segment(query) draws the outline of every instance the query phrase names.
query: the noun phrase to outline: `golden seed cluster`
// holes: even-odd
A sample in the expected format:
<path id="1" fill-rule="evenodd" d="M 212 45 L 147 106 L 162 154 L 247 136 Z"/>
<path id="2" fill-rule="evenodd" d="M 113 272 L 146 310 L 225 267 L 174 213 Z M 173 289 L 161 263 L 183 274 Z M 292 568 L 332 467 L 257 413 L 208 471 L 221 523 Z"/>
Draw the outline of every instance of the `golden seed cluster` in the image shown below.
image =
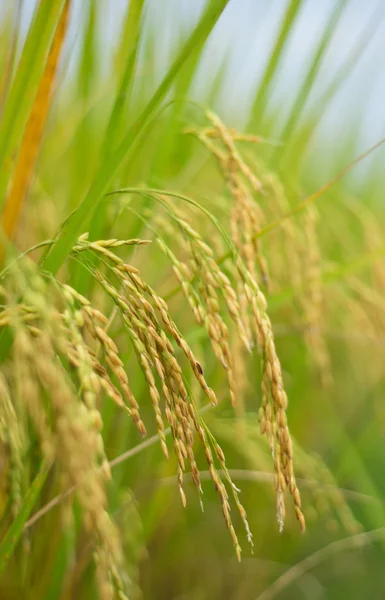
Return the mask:
<path id="1" fill-rule="evenodd" d="M 147 383 L 154 411 L 162 451 L 167 458 L 169 453 L 166 441 L 164 420 L 165 416 L 171 431 L 173 447 L 177 461 L 178 485 L 183 505 L 187 505 L 183 484 L 183 477 L 188 463 L 195 486 L 202 493 L 198 466 L 195 459 L 194 440 L 196 436 L 204 446 L 205 454 L 216 490 L 220 498 L 226 522 L 232 537 L 238 556 L 240 556 L 240 546 L 230 516 L 230 507 L 227 490 L 219 475 L 214 462 L 213 451 L 221 469 L 225 469 L 224 456 L 219 446 L 209 441 L 198 412 L 185 384 L 181 365 L 177 359 L 174 347 L 171 340 L 181 349 L 191 367 L 193 375 L 210 402 L 215 405 L 217 401 L 215 394 L 206 382 L 201 365 L 198 361 L 170 315 L 167 303 L 142 279 L 138 271 L 117 257 L 111 260 L 105 251 L 105 247 L 96 242 L 92 246 L 83 242 L 88 249 L 107 258 L 107 276 L 98 269 L 94 269 L 95 276 L 103 288 L 118 308 L 123 322 L 130 336 L 141 368 Z M 240 503 L 234 487 L 229 477 L 229 482 L 251 542 L 251 537 L 244 509 Z M 100 340 L 103 344 L 103 335 L 99 331 Z"/>
<path id="2" fill-rule="evenodd" d="M 287 488 L 294 499 L 295 512 L 303 531 L 305 527 L 305 520 L 302 512 L 300 495 L 295 479 L 294 472 L 292 444 L 286 418 L 287 398 L 283 383 L 280 363 L 276 350 L 271 323 L 267 313 L 267 302 L 255 279 L 238 256 L 235 261 L 238 288 L 245 297 L 256 344 L 261 354 L 262 362 L 262 401 L 259 413 L 262 434 L 267 436 L 271 449 L 276 474 L 277 514 L 280 528 L 283 527 L 285 512 L 284 497 Z M 162 249 L 170 259 L 198 323 L 206 327 L 214 350 L 222 365 L 227 369 L 231 399 L 236 405 L 236 388 L 233 365 L 234 361 L 230 349 L 228 329 L 221 328 L 217 319 L 219 311 L 219 302 L 216 292 L 220 290 L 225 300 L 230 315 L 238 328 L 238 334 L 250 351 L 253 345 L 241 316 L 241 302 L 230 280 L 220 268 L 213 255 L 212 251 L 186 220 L 179 216 L 176 220 L 177 227 L 182 231 L 189 263 L 190 278 L 186 278 L 186 270 L 180 267 L 164 240 L 159 242 Z M 198 281 L 199 296 L 193 286 L 193 281 Z"/>
<path id="3" fill-rule="evenodd" d="M 207 111 L 206 116 L 213 128 L 194 129 L 188 128 L 186 132 L 195 135 L 215 158 L 228 187 L 229 191 L 234 202 L 231 219 L 231 226 L 232 238 L 250 273 L 267 288 L 269 284 L 269 276 L 267 263 L 261 249 L 261 243 L 257 236 L 264 222 L 264 216 L 260 204 L 256 201 L 255 196 L 262 197 L 262 183 L 242 157 L 235 144 L 235 140 L 252 141 L 261 141 L 253 136 L 242 136 L 227 128 L 215 113 Z"/>
<path id="4" fill-rule="evenodd" d="M 101 431 L 103 424 L 98 407 L 98 397 L 101 379 L 94 367 L 94 358 L 83 337 L 82 332 L 84 323 L 81 311 L 77 309 L 74 299 L 75 291 L 71 296 L 67 289 L 56 298 L 58 304 L 63 303 L 60 310 L 49 300 L 48 285 L 32 264 L 27 261 L 16 268 L 12 278 L 11 292 L 7 298 L 6 318 L 2 319 L 13 331 L 14 339 L 7 381 L 2 387 L 2 403 L 9 396 L 16 410 L 24 410 L 34 427 L 40 442 L 42 453 L 51 465 L 54 461 L 60 468 L 61 479 L 64 489 L 74 487 L 83 512 L 83 521 L 85 529 L 94 540 L 94 553 L 98 568 L 101 598 L 111 600 L 119 588 L 123 591 L 119 573 L 122 565 L 121 545 L 118 532 L 109 515 L 105 487 L 110 475 L 110 469 L 105 453 Z M 8 425 L 8 436 L 16 452 L 15 423 L 20 425 L 20 419 L 10 413 L 14 422 L 13 428 Z M 15 304 L 13 294 L 22 295 L 25 305 Z M 75 370 L 73 378 L 65 365 L 67 359 Z M 13 470 L 13 478 L 22 472 L 22 466 Z M 18 455 L 13 451 L 14 460 Z"/>

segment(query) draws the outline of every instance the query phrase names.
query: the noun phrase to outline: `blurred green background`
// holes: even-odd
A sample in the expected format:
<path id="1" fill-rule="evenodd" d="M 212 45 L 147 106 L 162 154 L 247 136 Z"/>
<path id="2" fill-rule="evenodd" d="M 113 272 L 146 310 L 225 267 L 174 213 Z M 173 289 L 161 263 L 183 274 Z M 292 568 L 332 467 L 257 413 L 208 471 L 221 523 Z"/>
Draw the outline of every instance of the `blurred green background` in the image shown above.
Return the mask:
<path id="1" fill-rule="evenodd" d="M 240 533 L 243 549 L 242 562 L 238 564 L 211 481 L 204 484 L 204 513 L 191 483 L 186 483 L 187 509 L 182 508 L 177 490 L 175 457 L 165 462 L 156 443 L 146 446 L 114 469 L 109 492 L 111 510 L 122 530 L 128 570 L 136 583 L 132 598 L 190 600 L 226 598 L 235 600 L 385 598 L 385 485 L 384 481 L 385 382 L 384 148 L 379 148 L 314 201 L 316 226 L 307 238 L 304 213 L 291 217 L 261 237 L 272 283 L 266 294 L 289 398 L 288 421 L 295 441 L 297 474 L 308 527 L 302 536 L 289 509 L 284 533 L 279 533 L 276 520 L 271 458 L 266 440 L 260 436 L 257 415 L 260 399 L 260 358 L 253 355 L 237 373 L 243 397 L 242 410 L 232 410 L 222 370 L 214 360 L 206 335 L 197 328 L 181 293 L 172 294 L 177 282 L 165 257 L 157 249 L 134 251 L 128 258 L 169 301 L 174 318 L 205 367 L 205 375 L 222 399 L 218 407 L 205 413 L 206 422 L 226 452 L 228 466 L 240 491 L 254 537 L 254 555 Z M 334 0 L 230 0 L 203 46 L 196 42 L 144 127 L 109 179 L 108 188 L 151 186 L 189 195 L 211 211 L 229 231 L 231 200 L 213 157 L 191 136 L 183 134 L 186 127 L 205 127 L 205 107 L 219 114 L 228 127 L 263 137 L 263 144 L 239 143 L 240 152 L 259 178 L 275 182 L 281 192 L 259 198 L 267 227 L 325 184 L 385 134 L 384 92 L 385 6 L 382 1 Z M 53 100 L 35 174 L 15 241 L 21 251 L 53 235 L 65 218 L 78 206 L 139 118 L 197 23 L 206 4 L 200 0 L 75 0 Z M 1 578 L 0 598 L 87 599 L 98 597 L 92 579 L 89 548 L 78 532 L 65 530 L 57 507 L 37 523 Z M 153 239 L 157 208 L 151 201 L 129 197 L 126 209 L 114 201 L 99 206 L 87 226 L 91 239 L 143 237 Z M 2 0 L 0 11 L 0 115 L 36 4 L 30 0 Z M 103 406 L 104 438 L 110 460 L 141 443 L 127 417 L 107 403 Z M 314 278 L 323 304 L 313 331 L 325 342 L 333 382 L 322 385 L 308 335 L 307 308 L 314 292 Z M 156 432 L 147 390 L 132 353 L 119 329 L 115 331 L 151 436 Z M 95 284 L 73 263 L 67 275 L 75 288 L 88 297 L 99 298 Z M 191 210 L 190 218 L 203 237 L 215 244 L 212 224 L 200 213 Z M 307 259 L 314 244 L 317 249 L 314 268 L 306 278 Z M 179 247 L 171 232 L 164 235 L 176 254 Z M 53 495 L 49 485 L 39 501 L 43 506 Z M 241 532 L 240 518 L 234 513 L 236 528 Z M 203 451 L 199 462 L 205 478 Z M 296 274 L 305 277 L 296 288 Z M 299 262 L 290 262 L 292 250 Z"/>

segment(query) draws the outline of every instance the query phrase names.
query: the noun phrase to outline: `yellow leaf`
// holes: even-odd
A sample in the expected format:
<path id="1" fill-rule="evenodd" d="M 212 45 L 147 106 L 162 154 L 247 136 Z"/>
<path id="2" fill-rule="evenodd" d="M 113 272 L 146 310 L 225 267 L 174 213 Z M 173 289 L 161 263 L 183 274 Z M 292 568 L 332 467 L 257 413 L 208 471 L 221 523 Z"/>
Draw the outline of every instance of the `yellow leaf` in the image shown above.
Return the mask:
<path id="1" fill-rule="evenodd" d="M 12 239 L 16 230 L 24 201 L 31 181 L 39 150 L 42 137 L 50 106 L 53 86 L 61 52 L 67 29 L 69 11 L 71 0 L 67 0 L 63 8 L 49 51 L 45 67 L 31 112 L 25 130 L 15 168 L 13 179 L 8 192 L 1 220 L 3 232 L 8 239 Z M 0 248 L 2 258 L 5 249 Z"/>

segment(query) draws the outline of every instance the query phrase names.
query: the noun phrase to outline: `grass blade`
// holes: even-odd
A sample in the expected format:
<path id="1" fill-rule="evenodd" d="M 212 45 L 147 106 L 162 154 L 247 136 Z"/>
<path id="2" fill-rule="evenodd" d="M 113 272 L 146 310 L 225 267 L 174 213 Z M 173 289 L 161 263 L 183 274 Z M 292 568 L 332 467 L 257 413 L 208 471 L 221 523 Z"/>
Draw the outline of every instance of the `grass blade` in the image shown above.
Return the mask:
<path id="1" fill-rule="evenodd" d="M 290 143 L 286 145 L 284 167 L 291 171 L 295 170 L 296 163 L 300 162 L 303 155 L 303 150 L 308 146 L 310 138 L 330 105 L 333 99 L 356 67 L 363 53 L 381 25 L 385 16 L 384 5 L 380 3 L 362 32 L 355 45 L 321 96 L 316 102 L 307 119 L 295 134 L 291 138 Z"/>
<path id="2" fill-rule="evenodd" d="M 333 35 L 339 23 L 348 0 L 341 0 L 336 5 L 325 28 L 317 49 L 304 81 L 300 89 L 287 121 L 286 125 L 280 137 L 283 142 L 289 139 L 298 121 L 315 82 L 324 57 Z M 277 152 L 281 151 L 278 148 Z"/>
<path id="3" fill-rule="evenodd" d="M 8 52 L 0 85 L 0 117 L 1 117 L 11 81 L 14 68 L 18 38 L 18 33 L 20 26 L 22 4 L 21 0 L 19 0 L 16 8 L 14 17 L 11 37 Z"/>
<path id="4" fill-rule="evenodd" d="M 43 465 L 30 487 L 26 495 L 18 515 L 12 524 L 0 546 L 0 576 L 4 570 L 11 556 L 24 529 L 24 526 L 35 504 L 46 479 L 48 471 L 47 465 Z"/>
<path id="5" fill-rule="evenodd" d="M 113 152 L 121 138 L 118 133 L 124 130 L 124 123 L 125 109 L 131 96 L 142 31 L 144 0 L 132 0 L 129 5 L 122 33 L 121 40 L 117 54 L 118 66 L 118 74 L 120 78 L 114 103 L 104 136 L 102 151 L 102 160 L 105 160 Z M 106 209 L 104 205 L 100 205 L 96 213 L 91 226 L 90 231 L 91 238 L 98 238 L 103 237 L 103 231 L 106 225 Z"/>
<path id="6" fill-rule="evenodd" d="M 22 207 L 23 201 L 26 195 L 38 154 L 41 139 L 49 110 L 53 85 L 67 28 L 70 0 L 66 0 L 49 52 L 44 70 L 32 109 L 27 124 L 15 169 L 13 180 L 6 201 L 1 220 L 3 231 L 8 238 L 12 238 L 18 222 Z"/>
<path id="7" fill-rule="evenodd" d="M 64 0 L 53 0 L 49 2 L 40 2 L 25 42 L 13 83 L 8 95 L 0 125 L 0 209 L 4 200 L 12 169 L 13 158 L 21 140 L 37 91 L 45 65 L 45 61 L 51 42 L 52 38 L 64 4 Z"/>
<path id="8" fill-rule="evenodd" d="M 120 60 L 124 57 L 125 66 L 122 65 L 122 71 L 114 104 L 106 131 L 104 145 L 103 154 L 108 154 L 115 145 L 117 133 L 120 129 L 123 111 L 129 97 L 130 97 L 133 80 L 138 54 L 141 35 L 141 28 L 143 13 L 144 0 L 132 0 L 129 5 L 127 14 L 122 34 L 122 38 L 119 49 L 117 54 Z"/>
<path id="9" fill-rule="evenodd" d="M 102 198 L 120 165 L 126 157 L 132 145 L 153 113 L 158 107 L 166 95 L 175 78 L 187 59 L 196 48 L 204 43 L 226 6 L 229 0 L 211 0 L 202 18 L 180 51 L 160 85 L 141 114 L 117 149 L 102 167 L 88 193 L 70 221 L 60 234 L 57 242 L 46 258 L 44 265 L 45 269 L 55 274 L 65 260 L 82 229 L 92 218 Z"/>
<path id="10" fill-rule="evenodd" d="M 278 66 L 290 34 L 294 25 L 295 21 L 299 14 L 302 4 L 302 0 L 289 0 L 288 6 L 277 38 L 261 81 L 259 85 L 258 92 L 254 101 L 252 112 L 253 118 L 260 120 L 264 112 L 267 102 L 270 89 L 277 71 Z"/>

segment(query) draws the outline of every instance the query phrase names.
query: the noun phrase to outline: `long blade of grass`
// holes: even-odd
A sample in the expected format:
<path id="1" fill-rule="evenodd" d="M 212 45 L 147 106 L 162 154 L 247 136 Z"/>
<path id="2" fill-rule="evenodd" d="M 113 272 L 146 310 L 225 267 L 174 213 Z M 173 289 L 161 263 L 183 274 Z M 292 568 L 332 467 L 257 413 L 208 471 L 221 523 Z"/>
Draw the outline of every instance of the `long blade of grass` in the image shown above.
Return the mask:
<path id="1" fill-rule="evenodd" d="M 1 223 L 4 234 L 10 239 L 12 238 L 18 222 L 22 207 L 31 179 L 39 151 L 40 143 L 47 118 L 51 101 L 52 91 L 67 27 L 70 0 L 66 0 L 54 35 L 40 83 L 26 127 L 17 161 L 11 186 L 5 204 L 1 219 Z"/>
<path id="2" fill-rule="evenodd" d="M 106 131 L 104 143 L 103 154 L 108 154 L 115 145 L 117 133 L 120 129 L 124 108 L 130 95 L 138 54 L 141 35 L 141 27 L 143 15 L 144 0 L 131 0 L 123 28 L 121 40 L 117 54 L 118 59 L 120 63 L 124 61 L 122 67 L 122 71 L 114 104 Z"/>
<path id="3" fill-rule="evenodd" d="M 275 76 L 287 42 L 300 11 L 302 4 L 302 0 L 289 0 L 285 15 L 282 21 L 282 24 L 273 49 L 258 88 L 258 91 L 254 101 L 252 112 L 253 118 L 260 120 L 264 112 L 267 103 L 269 92 Z"/>
<path id="4" fill-rule="evenodd" d="M 318 103 L 319 108 L 323 107 L 327 101 L 334 96 L 344 82 L 354 69 L 368 45 L 370 41 L 375 35 L 385 16 L 385 10 L 384 5 L 381 1 L 376 8 L 357 41 L 357 42 L 331 81 Z"/>
<path id="5" fill-rule="evenodd" d="M 328 85 L 326 89 L 315 103 L 311 111 L 309 116 L 296 134 L 292 135 L 290 142 L 286 145 L 285 152 L 285 167 L 289 167 L 293 171 L 293 163 L 299 162 L 303 155 L 303 151 L 308 145 L 312 135 L 332 101 L 347 79 L 355 69 L 363 53 L 383 22 L 385 15 L 384 5 L 380 2 L 351 51 Z"/>
<path id="6" fill-rule="evenodd" d="M 18 38 L 18 33 L 20 28 L 20 24 L 22 5 L 22 0 L 18 0 L 17 6 L 15 12 L 9 48 L 3 73 L 0 84 L 0 119 L 2 114 L 4 106 L 11 82 L 14 68 Z"/>
<path id="7" fill-rule="evenodd" d="M 0 575 L 4 571 L 22 533 L 33 508 L 36 502 L 40 492 L 44 484 L 49 470 L 48 466 L 44 464 L 31 485 L 27 493 L 23 502 L 19 513 L 8 530 L 5 537 L 0 545 Z"/>
<path id="8" fill-rule="evenodd" d="M 142 31 L 144 7 L 144 0 L 131 0 L 127 12 L 121 35 L 121 41 L 117 52 L 118 70 L 118 74 L 120 78 L 118 82 L 117 91 L 109 120 L 106 128 L 101 155 L 104 162 L 116 147 L 122 136 L 118 134 L 124 130 L 124 122 L 125 110 L 129 101 L 132 91 L 135 72 L 139 50 Z M 98 239 L 103 237 L 103 232 L 107 224 L 106 219 L 106 206 L 101 204 L 95 214 L 90 231 L 91 239 Z"/>
<path id="9" fill-rule="evenodd" d="M 90 93 L 95 73 L 96 61 L 97 40 L 96 35 L 97 7 L 95 0 L 91 0 L 88 4 L 87 9 L 87 23 L 85 33 L 82 42 L 82 47 L 77 80 L 78 86 L 82 99 L 86 101 L 90 95 Z"/>
<path id="10" fill-rule="evenodd" d="M 76 204 L 76 198 L 85 194 L 94 172 L 95 164 L 95 157 L 99 143 L 98 134 L 92 106 L 94 98 L 95 85 L 99 62 L 97 58 L 98 48 L 97 28 L 98 12 L 101 4 L 94 0 L 84 3 L 84 13 L 82 23 L 84 31 L 82 29 L 81 42 L 76 77 L 76 87 L 78 95 L 78 105 L 82 108 L 83 116 L 74 133 L 72 141 L 72 151 L 69 155 L 71 159 L 69 177 L 70 187 L 69 194 Z"/>
<path id="11" fill-rule="evenodd" d="M 120 145 L 101 168 L 91 188 L 76 212 L 65 228 L 61 231 L 57 242 L 46 258 L 44 265 L 45 269 L 55 274 L 58 270 L 71 250 L 78 236 L 86 224 L 90 222 L 102 198 L 119 167 L 127 156 L 133 143 L 141 132 L 151 116 L 165 97 L 176 76 L 193 50 L 204 43 L 226 6 L 229 0 L 211 0 L 201 19 L 173 62 L 168 72 L 152 97 Z"/>
<path id="12" fill-rule="evenodd" d="M 181 70 L 175 82 L 174 98 L 176 101 L 171 105 L 167 115 L 165 116 L 160 135 L 162 139 L 162 152 L 154 152 L 154 159 L 149 166 L 149 174 L 148 179 L 151 184 L 168 177 L 170 173 L 170 167 L 174 167 L 173 162 L 177 164 L 177 169 L 180 169 L 186 159 L 186 149 L 185 140 L 178 136 L 181 125 L 181 119 L 185 108 L 190 87 L 194 79 L 199 68 L 203 50 L 202 46 L 193 51 Z M 226 59 L 222 69 L 220 69 L 215 79 L 219 79 L 226 67 Z M 173 161 L 174 156 L 178 156 L 178 161 Z"/>
<path id="13" fill-rule="evenodd" d="M 12 85 L 9 91 L 0 124 L 0 209 L 3 204 L 12 169 L 14 157 L 21 140 L 41 79 L 45 66 L 46 58 L 56 26 L 60 16 L 65 0 L 53 0 L 49 2 L 40 2 L 28 33 L 18 65 Z"/>
<path id="14" fill-rule="evenodd" d="M 337 27 L 344 12 L 347 0 L 340 0 L 336 5 L 324 30 L 307 73 L 295 101 L 283 131 L 279 138 L 284 142 L 289 139 L 298 121 L 316 80 L 323 59 L 331 41 L 333 35 Z M 277 153 L 284 152 L 284 147 L 275 149 Z"/>

